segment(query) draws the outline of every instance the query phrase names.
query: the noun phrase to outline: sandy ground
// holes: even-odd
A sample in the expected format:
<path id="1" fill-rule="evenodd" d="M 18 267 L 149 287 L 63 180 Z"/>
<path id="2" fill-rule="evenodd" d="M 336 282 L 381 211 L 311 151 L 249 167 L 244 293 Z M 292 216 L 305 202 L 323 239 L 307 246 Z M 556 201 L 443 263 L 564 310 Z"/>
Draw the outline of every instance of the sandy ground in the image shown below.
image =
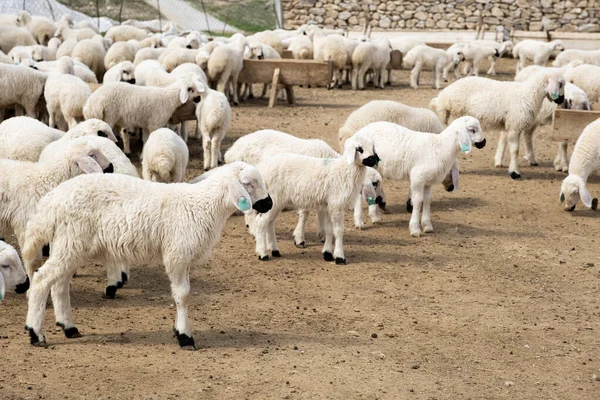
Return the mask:
<path id="1" fill-rule="evenodd" d="M 287 211 L 278 220 L 277 232 L 283 258 L 259 262 L 241 217 L 231 217 L 208 264 L 192 270 L 192 301 L 190 319 L 199 351 L 180 351 L 171 330 L 176 312 L 162 266 L 132 268 L 131 282 L 112 300 L 103 299 L 105 268 L 89 265 L 82 268 L 70 287 L 75 321 L 84 338 L 68 340 L 53 324 L 53 310 L 48 310 L 45 327 L 49 348 L 32 348 L 23 329 L 27 298 L 11 294 L 0 305 L 0 398 L 85 399 L 429 399 L 600 399 L 600 382 L 592 377 L 600 374 L 600 313 L 598 306 L 600 275 L 598 213 L 578 207 L 574 213 L 565 213 L 557 200 L 563 173 L 554 172 L 552 162 L 556 149 L 547 127 L 537 132 L 536 143 L 540 167 L 530 167 L 521 159 L 523 180 L 511 181 L 505 170 L 492 167 L 497 135 L 488 131 L 488 146 L 462 157 L 461 192 L 445 193 L 441 185 L 435 186 L 432 213 L 435 232 L 418 239 L 408 236 L 409 214 L 404 210 L 407 182 L 385 182 L 391 213 L 383 216 L 383 223 L 358 231 L 352 227 L 351 212 L 346 217 L 345 249 L 348 265 L 340 266 L 322 261 L 314 217 L 309 225 L 306 249 L 296 249 L 291 241 L 296 214 Z M 233 126 L 224 144 L 224 150 L 239 136 L 262 128 L 274 128 L 307 138 L 322 138 L 337 147 L 337 129 L 351 111 L 372 99 L 393 99 L 415 106 L 426 106 L 437 91 L 430 89 L 431 75 L 425 72 L 422 89 L 415 91 L 407 87 L 408 73 L 396 72 L 393 88 L 355 92 L 349 90 L 297 89 L 298 104 L 267 109 L 265 100 L 246 103 L 234 110 Z M 201 145 L 192 139 L 189 178 L 201 173 Z M 510 80 L 514 63 L 501 59 L 502 78 Z M 589 187 L 591 194 L 600 192 L 599 179 L 592 176 Z"/>

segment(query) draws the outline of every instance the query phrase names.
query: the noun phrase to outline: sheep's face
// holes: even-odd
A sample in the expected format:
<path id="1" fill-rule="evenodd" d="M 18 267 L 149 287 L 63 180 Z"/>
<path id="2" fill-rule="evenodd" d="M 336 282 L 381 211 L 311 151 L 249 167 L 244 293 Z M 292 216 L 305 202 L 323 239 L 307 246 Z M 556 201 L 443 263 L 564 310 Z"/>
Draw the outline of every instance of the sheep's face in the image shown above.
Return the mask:
<path id="1" fill-rule="evenodd" d="M 188 49 L 198 49 L 200 46 L 200 38 L 195 34 L 190 34 L 186 37 L 185 46 Z"/>
<path id="2" fill-rule="evenodd" d="M 255 167 L 248 165 L 240 172 L 239 182 L 244 190 L 234 189 L 230 191 L 233 202 L 240 211 L 247 211 L 251 208 L 260 213 L 267 213 L 272 207 L 273 203 L 260 174 Z"/>
<path id="3" fill-rule="evenodd" d="M 344 143 L 344 157 L 349 165 L 354 164 L 362 165 L 370 167 L 375 167 L 380 160 L 375 150 L 372 138 L 368 135 L 358 132 Z"/>
<path id="4" fill-rule="evenodd" d="M 18 294 L 24 293 L 29 289 L 30 282 L 23 268 L 19 257 L 17 253 L 13 248 L 6 245 L 3 245 L 0 251 L 0 301 L 4 298 L 5 291 L 14 291 Z"/>
<path id="5" fill-rule="evenodd" d="M 80 170 L 83 174 L 99 173 L 111 173 L 115 171 L 113 165 L 99 149 L 94 143 L 83 138 L 71 140 L 69 145 L 71 157 L 70 158 L 77 171 L 74 175 L 78 175 Z"/>
<path id="6" fill-rule="evenodd" d="M 40 45 L 34 45 L 36 46 L 32 46 L 31 55 L 32 55 L 32 59 L 37 62 L 40 62 L 45 60 L 45 54 L 44 47 Z"/>
<path id="7" fill-rule="evenodd" d="M 109 139 L 114 142 L 117 142 L 117 139 L 114 134 L 111 128 L 108 124 L 103 121 L 98 119 L 93 118 L 82 122 L 77 125 L 73 128 L 83 132 L 83 136 L 96 136 L 105 137 Z"/>
<path id="8" fill-rule="evenodd" d="M 468 153 L 471 149 L 471 144 L 474 144 L 476 148 L 481 149 L 486 146 L 486 140 L 478 120 L 473 117 L 467 116 L 456 119 L 451 125 L 456 129 L 458 144 L 462 153 Z"/>
<path id="9" fill-rule="evenodd" d="M 597 198 L 592 199 L 582 178 L 576 175 L 570 175 L 564 179 L 561 185 L 561 191 L 559 197 L 560 202 L 565 204 L 565 211 L 573 211 L 580 199 L 584 205 L 589 208 L 596 209 L 598 202 Z"/>
<path id="10" fill-rule="evenodd" d="M 545 89 L 546 93 L 546 96 L 548 100 L 557 104 L 562 104 L 564 101 L 564 91 L 566 82 L 564 77 L 560 75 L 551 75 L 547 77 L 547 85 Z"/>
<path id="11" fill-rule="evenodd" d="M 121 77 L 121 81 L 127 82 L 131 84 L 135 84 L 134 69 L 133 63 L 127 62 L 121 67 L 121 74 L 120 72 Z"/>
<path id="12" fill-rule="evenodd" d="M 182 104 L 185 104 L 190 97 L 194 103 L 199 103 L 201 100 L 201 95 L 206 91 L 205 87 L 203 83 L 190 77 L 182 80 L 182 86 L 180 90 L 180 100 Z"/>
<path id="13" fill-rule="evenodd" d="M 562 51 L 566 50 L 565 49 L 564 46 L 560 40 L 556 40 L 553 47 L 553 50 Z"/>
<path id="14" fill-rule="evenodd" d="M 381 183 L 382 182 L 382 178 L 379 172 L 373 168 L 367 166 L 367 172 L 365 176 L 362 187 L 361 192 L 362 197 L 366 203 L 370 205 L 377 204 L 383 209 L 385 206 L 385 199 Z"/>
<path id="15" fill-rule="evenodd" d="M 260 60 L 264 59 L 264 54 L 263 52 L 262 45 L 258 44 L 252 44 L 250 47 L 250 58 L 258 59 Z"/>

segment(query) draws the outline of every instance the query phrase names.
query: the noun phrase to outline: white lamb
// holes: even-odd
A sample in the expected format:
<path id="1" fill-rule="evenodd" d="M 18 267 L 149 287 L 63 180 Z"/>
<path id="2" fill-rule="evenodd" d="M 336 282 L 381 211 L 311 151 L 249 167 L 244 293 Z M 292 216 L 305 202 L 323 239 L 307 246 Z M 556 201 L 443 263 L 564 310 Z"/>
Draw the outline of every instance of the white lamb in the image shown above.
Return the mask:
<path id="1" fill-rule="evenodd" d="M 131 61 L 124 61 L 117 64 L 110 68 L 104 75 L 103 79 L 103 83 L 114 82 L 126 82 L 132 84 L 136 84 L 135 74 L 134 76 L 135 67 Z"/>
<path id="2" fill-rule="evenodd" d="M 256 240 L 256 251 L 260 260 L 268 260 L 267 250 L 270 250 L 273 257 L 281 257 L 275 234 L 275 219 L 284 208 L 290 208 L 306 210 L 316 209 L 319 215 L 319 220 L 324 221 L 325 243 L 322 251 L 325 261 L 334 261 L 338 264 L 346 264 L 343 247 L 344 215 L 345 210 L 358 196 L 365 178 L 367 166 L 374 167 L 378 160 L 371 137 L 358 134 L 347 140 L 343 156 L 332 159 L 285 153 L 272 156 L 256 165 L 267 186 L 273 201 L 273 208 L 262 216 L 247 214 L 247 223 Z M 332 247 L 335 236 L 335 249 Z"/>
<path id="3" fill-rule="evenodd" d="M 591 102 L 597 102 L 600 98 L 600 66 L 588 64 L 583 64 L 567 70 L 564 75 L 567 81 L 574 84 L 584 90 Z"/>
<path id="4" fill-rule="evenodd" d="M 221 172 L 196 184 L 165 184 L 145 181 L 123 175 L 78 177 L 65 183 L 43 198 L 39 206 L 40 212 L 33 217 L 28 227 L 23 255 L 26 270 L 34 276 L 29 290 L 27 323 L 31 344 L 44 347 L 43 321 L 47 298 L 52 288 L 52 299 L 58 325 L 63 327 L 66 336 L 70 338 L 81 336 L 73 322 L 69 296 L 69 282 L 73 274 L 81 265 L 96 261 L 105 265 L 120 278 L 119 265 L 163 264 L 169 277 L 177 311 L 175 330 L 179 344 L 185 350 L 195 350 L 195 346 L 188 320 L 188 311 L 190 284 L 189 273 L 191 267 L 207 261 L 229 216 L 236 210 L 246 211 L 252 208 L 260 212 L 269 211 L 272 203 L 262 180 L 255 168 L 242 162 L 222 167 Z M 35 263 L 42 247 L 50 242 L 50 257 L 33 275 Z"/>
<path id="5" fill-rule="evenodd" d="M 572 62 L 576 60 L 581 60 L 583 63 L 588 64 L 596 65 L 600 66 L 600 50 L 589 50 L 567 49 L 558 54 L 556 58 L 552 64 L 555 67 L 561 67 Z"/>
<path id="6" fill-rule="evenodd" d="M 221 144 L 229 129 L 231 122 L 231 109 L 227 98 L 223 93 L 207 88 L 205 92 L 201 94 L 201 100 L 196 107 L 196 118 L 198 122 L 196 128 L 196 139 L 201 135 L 203 148 L 204 169 L 209 170 L 217 167 L 218 163 L 221 159 Z"/>
<path id="7" fill-rule="evenodd" d="M 332 82 L 328 87 L 329 89 L 333 88 L 337 84 L 338 88 L 341 88 L 343 81 L 342 71 L 346 66 L 348 59 L 347 51 L 343 37 L 336 35 L 332 35 L 326 36 L 322 30 L 318 28 L 313 31 L 312 41 L 313 39 L 313 56 L 316 61 L 331 61 L 334 69 L 334 74 Z"/>
<path id="8" fill-rule="evenodd" d="M 411 49 L 403 58 L 403 66 L 406 68 L 412 68 L 410 79 L 412 88 L 418 89 L 420 74 L 424 68 L 432 70 L 435 79 L 434 88 L 441 89 L 441 84 L 442 74 L 446 68 L 452 65 L 457 66 L 464 58 L 460 51 L 445 50 L 433 48 L 425 45 L 420 45 Z"/>
<path id="9" fill-rule="evenodd" d="M 501 57 L 507 52 L 512 52 L 513 46 L 514 46 L 512 41 L 497 42 L 490 40 L 476 40 L 471 43 L 475 43 L 479 46 L 484 47 L 490 47 L 496 49 L 498 52 L 498 56 L 491 56 L 487 58 L 490 63 L 490 67 L 487 73 L 488 75 L 495 76 L 496 74 L 495 68 L 497 60 L 497 58 Z"/>
<path id="10" fill-rule="evenodd" d="M 125 25 L 117 25 L 109 28 L 105 35 L 106 38 L 111 40 L 114 42 L 126 42 L 133 39 L 133 40 L 140 41 L 144 39 L 150 35 L 146 30 L 138 28 L 133 26 Z"/>
<path id="11" fill-rule="evenodd" d="M 0 240 L 0 302 L 3 300 L 7 291 L 15 291 L 15 293 L 20 294 L 24 293 L 29 289 L 30 281 L 23 268 L 20 257 L 15 249 L 10 245 Z"/>
<path id="12" fill-rule="evenodd" d="M 379 172 L 385 179 L 410 180 L 411 201 L 413 208 L 409 228 L 411 236 L 419 237 L 422 233 L 434 232 L 431 222 L 430 209 L 432 195 L 432 184 L 441 183 L 452 170 L 455 189 L 458 190 L 458 171 L 453 171 L 457 156 L 462 152 L 470 152 L 472 142 L 478 150 L 485 146 L 486 140 L 477 119 L 470 117 L 460 117 L 439 134 L 416 132 L 395 124 L 387 122 L 376 122 L 368 125 L 360 130 L 356 135 L 370 135 L 381 157 L 378 167 Z M 420 217 L 421 208 L 423 212 Z"/>
<path id="13" fill-rule="evenodd" d="M 596 209 L 598 204 L 598 199 L 592 198 L 586 186 L 589 175 L 600 167 L 600 118 L 586 126 L 576 142 L 569 166 L 568 170 L 570 174 L 562 181 L 560 196 L 560 203 L 565 202 L 565 211 L 573 211 L 579 200 L 588 208 Z"/>
<path id="14" fill-rule="evenodd" d="M 359 43 L 352 54 L 352 90 L 363 90 L 365 85 L 365 75 L 369 69 L 372 69 L 374 74 L 374 87 L 384 89 L 386 78 L 386 69 L 391 57 L 390 54 L 391 49 L 389 39 L 381 38 L 375 41 Z"/>
<path id="15" fill-rule="evenodd" d="M 283 45 L 281 40 L 279 36 L 275 33 L 267 30 L 268 31 L 264 31 L 256 33 L 247 37 L 247 41 L 249 44 L 257 42 L 265 44 L 273 48 L 281 55 L 283 51 Z"/>
<path id="16" fill-rule="evenodd" d="M 3 118 L 3 109 L 15 104 L 22 106 L 29 117 L 36 118 L 36 106 L 42 95 L 48 74 L 20 65 L 0 64 L 0 75 L 3 79 L 0 79 L 0 122 Z"/>
<path id="17" fill-rule="evenodd" d="M 565 80 L 563 76 L 551 74 L 538 74 L 523 82 L 502 82 L 480 77 L 468 77 L 457 81 L 445 88 L 438 96 L 431 101 L 430 105 L 444 124 L 452 119 L 468 115 L 477 118 L 485 129 L 496 130 L 502 130 L 506 132 L 510 151 L 510 163 L 508 171 L 512 179 L 520 179 L 518 163 L 519 142 L 521 135 L 537 125 L 537 118 L 545 98 L 562 105 L 564 99 L 564 92 Z M 495 162 L 496 167 L 502 167 L 503 156 L 505 149 L 502 137 L 496 151 Z"/>
<path id="18" fill-rule="evenodd" d="M 230 84 L 230 89 L 233 95 L 233 105 L 239 105 L 237 83 L 239 74 L 243 65 L 243 55 L 246 44 L 246 40 L 244 36 L 240 34 L 234 34 L 232 37 L 232 42 L 228 44 L 216 47 L 212 52 L 208 61 L 207 68 L 208 78 L 209 82 L 216 84 L 216 89 L 222 93 L 226 93 L 226 86 Z"/>
<path id="19" fill-rule="evenodd" d="M 41 45 L 47 45 L 50 40 L 54 35 L 56 28 L 55 24 L 48 18 L 40 16 L 32 16 L 26 11 L 20 12 L 17 20 L 17 24 L 28 29 L 36 41 Z"/>
<path id="20" fill-rule="evenodd" d="M 57 28 L 56 33 L 55 31 L 54 36 L 59 38 L 63 40 L 75 39 L 80 40 L 87 39 L 91 38 L 97 34 L 95 30 L 88 27 L 77 28 L 73 28 L 70 26 L 68 21 L 62 20 L 56 24 Z"/>
<path id="21" fill-rule="evenodd" d="M 107 69 L 104 62 L 109 45 L 103 37 L 99 35 L 95 35 L 93 38 L 81 40 L 76 44 L 71 53 L 71 57 L 75 60 L 80 61 L 89 67 L 94 73 L 99 82 L 102 78 Z"/>
<path id="22" fill-rule="evenodd" d="M 153 60 L 158 60 L 162 54 L 166 51 L 166 48 L 140 48 L 136 54 L 133 62 L 135 66 L 139 65 L 142 61 L 150 59 Z"/>
<path id="23" fill-rule="evenodd" d="M 529 39 L 517 43 L 513 49 L 513 57 L 519 59 L 516 66 L 516 73 L 523 69 L 527 60 L 531 60 L 535 65 L 545 66 L 549 59 L 552 52 L 556 50 L 560 51 L 565 50 L 561 40 L 556 40 L 549 42 L 545 42 Z"/>
<path id="24" fill-rule="evenodd" d="M 288 47 L 288 50 L 292 51 L 293 58 L 298 59 L 313 59 L 313 44 L 311 40 L 308 36 L 304 35 L 299 35 L 294 37 Z"/>
<path id="25" fill-rule="evenodd" d="M 108 50 L 104 59 L 104 65 L 107 70 L 119 63 L 125 61 L 129 61 L 133 62 L 135 58 L 137 50 L 139 49 L 138 44 L 135 40 L 131 40 L 126 42 L 117 42 L 112 45 Z"/>
<path id="26" fill-rule="evenodd" d="M 466 61 L 465 74 L 468 75 L 478 76 L 481 63 L 484 59 L 494 59 L 501 56 L 497 48 L 489 46 L 484 46 L 480 45 L 476 42 L 462 42 L 450 46 L 449 50 L 452 50 L 463 53 L 464 59 L 465 63 Z M 459 66 L 455 66 L 455 72 L 457 79 L 461 78 L 461 75 Z"/>
<path id="27" fill-rule="evenodd" d="M 66 40 L 62 40 L 62 42 L 57 50 L 56 55 L 57 59 L 58 58 L 65 56 L 71 56 L 74 49 L 78 42 L 78 40 L 74 38 L 73 38 Z"/>
<path id="28" fill-rule="evenodd" d="M 25 28 L 0 24 L 0 50 L 7 54 L 8 54 L 13 47 L 18 46 L 33 46 L 37 43 L 29 31 Z"/>
<path id="29" fill-rule="evenodd" d="M 167 72 L 170 72 L 180 65 L 184 63 L 195 63 L 199 50 L 195 49 L 179 48 L 173 49 L 168 49 L 160 54 L 158 61 L 160 62 Z"/>
<path id="30" fill-rule="evenodd" d="M 162 128 L 152 132 L 144 146 L 142 154 L 142 173 L 143 179 L 154 182 L 173 183 L 183 182 L 185 178 L 185 174 L 189 157 L 189 151 L 187 146 L 183 139 L 170 129 Z"/>

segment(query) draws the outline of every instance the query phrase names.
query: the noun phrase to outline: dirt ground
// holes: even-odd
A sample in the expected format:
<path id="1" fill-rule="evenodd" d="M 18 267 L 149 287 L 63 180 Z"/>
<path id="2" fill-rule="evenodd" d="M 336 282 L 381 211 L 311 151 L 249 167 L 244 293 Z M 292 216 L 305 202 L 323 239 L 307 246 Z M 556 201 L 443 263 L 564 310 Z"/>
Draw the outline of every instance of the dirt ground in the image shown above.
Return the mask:
<path id="1" fill-rule="evenodd" d="M 162 266 L 133 268 L 130 283 L 112 300 L 103 299 L 105 268 L 86 265 L 72 281 L 71 292 L 75 321 L 84 338 L 68 340 L 54 325 L 53 310 L 47 311 L 45 327 L 49 348 L 33 348 L 23 328 L 26 314 L 26 296 L 10 294 L 0 306 L 0 399 L 395 399 L 600 399 L 600 315 L 599 307 L 600 275 L 598 213 L 578 206 L 573 213 L 564 212 L 558 201 L 560 183 L 565 174 L 553 171 L 552 163 L 556 150 L 547 126 L 535 136 L 540 167 L 530 167 L 521 159 L 523 180 L 511 181 L 506 170 L 493 168 L 497 133 L 487 132 L 488 146 L 461 158 L 461 192 L 446 194 L 440 184 L 434 188 L 432 215 L 435 233 L 416 239 L 408 235 L 409 214 L 404 210 L 407 182 L 385 182 L 390 214 L 383 215 L 383 222 L 360 231 L 353 229 L 351 211 L 346 216 L 345 250 L 349 265 L 340 266 L 322 261 L 314 217 L 309 224 L 306 249 L 295 249 L 291 238 L 297 215 L 286 211 L 278 220 L 277 233 L 283 257 L 263 263 L 255 256 L 253 239 L 246 231 L 242 217 L 231 217 L 208 264 L 193 270 L 190 318 L 198 352 L 180 351 L 172 332 L 175 310 Z M 351 111 L 373 99 L 389 99 L 424 107 L 437 92 L 431 89 L 431 73 L 424 74 L 421 90 L 409 89 L 407 71 L 396 72 L 392 88 L 354 92 L 350 90 L 296 89 L 298 105 L 266 108 L 266 100 L 245 103 L 234 109 L 233 126 L 223 146 L 226 150 L 241 135 L 263 128 L 277 129 L 305 138 L 320 138 L 337 147 L 337 130 Z M 192 139 L 189 179 L 201 173 L 201 145 Z M 500 60 L 501 79 L 512 79 L 513 60 Z M 600 181 L 594 175 L 588 184 L 591 194 L 600 192 Z"/>

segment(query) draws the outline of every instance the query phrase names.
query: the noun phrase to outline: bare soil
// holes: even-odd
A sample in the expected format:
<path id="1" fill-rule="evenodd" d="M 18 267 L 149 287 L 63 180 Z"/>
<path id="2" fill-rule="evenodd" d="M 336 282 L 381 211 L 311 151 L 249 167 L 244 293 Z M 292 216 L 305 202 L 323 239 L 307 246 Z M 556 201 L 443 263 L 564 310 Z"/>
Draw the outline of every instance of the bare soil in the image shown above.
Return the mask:
<path id="1" fill-rule="evenodd" d="M 259 262 L 242 217 L 232 216 L 208 264 L 192 269 L 192 303 L 189 315 L 199 351 L 181 351 L 172 335 L 175 308 L 162 266 L 133 267 L 130 283 L 112 300 L 103 299 L 105 268 L 86 264 L 72 281 L 71 292 L 75 321 L 84 338 L 67 340 L 54 325 L 52 309 L 47 312 L 45 327 L 49 348 L 32 348 L 23 329 L 27 307 L 26 297 L 10 294 L 0 306 L 0 399 L 177 399 L 600 399 L 600 383 L 592 375 L 600 375 L 600 274 L 598 213 L 578 206 L 573 213 L 564 212 L 557 199 L 563 174 L 551 167 L 557 146 L 550 141 L 548 126 L 536 133 L 536 145 L 540 167 L 530 167 L 521 159 L 523 180 L 514 181 L 492 164 L 498 133 L 487 132 L 488 146 L 461 158 L 461 192 L 447 194 L 440 185 L 435 187 L 432 213 L 435 232 L 418 239 L 408 236 L 407 182 L 385 182 L 390 214 L 383 215 L 383 222 L 360 231 L 353 229 L 351 212 L 347 213 L 345 243 L 348 266 L 337 266 L 322 260 L 314 217 L 309 225 L 306 250 L 294 247 L 291 235 L 297 219 L 294 212 L 286 212 L 278 219 L 277 232 L 283 258 Z M 407 87 L 408 71 L 399 71 L 391 88 L 354 92 L 350 90 L 296 89 L 298 104 L 292 107 L 282 102 L 270 110 L 265 99 L 245 103 L 234 109 L 233 126 L 224 144 L 224 151 L 238 137 L 262 128 L 278 129 L 305 138 L 321 138 L 337 148 L 337 130 L 351 111 L 373 99 L 389 99 L 424 107 L 437 92 L 431 89 L 431 73 L 423 73 L 423 87 L 417 91 Z M 201 143 L 192 139 L 189 179 L 201 173 Z M 514 61 L 500 60 L 501 79 L 512 79 Z M 599 178 L 591 177 L 590 192 L 600 192 Z"/>

